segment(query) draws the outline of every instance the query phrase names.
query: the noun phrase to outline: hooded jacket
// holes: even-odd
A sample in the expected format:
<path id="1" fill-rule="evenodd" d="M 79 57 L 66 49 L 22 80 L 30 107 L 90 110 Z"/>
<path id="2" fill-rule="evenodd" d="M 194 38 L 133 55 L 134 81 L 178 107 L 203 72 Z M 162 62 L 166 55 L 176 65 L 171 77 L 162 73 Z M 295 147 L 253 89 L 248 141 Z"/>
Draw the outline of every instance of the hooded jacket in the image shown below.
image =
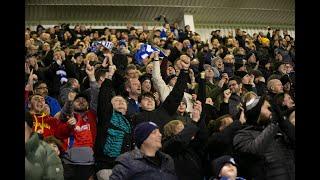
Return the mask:
<path id="1" fill-rule="evenodd" d="M 49 179 L 54 180 L 62 180 L 64 179 L 63 174 L 63 168 L 61 162 L 59 158 L 48 144 L 43 141 L 39 139 L 39 137 L 37 133 L 33 133 L 30 138 L 25 145 L 25 179 L 40 180 L 45 180 Z"/>

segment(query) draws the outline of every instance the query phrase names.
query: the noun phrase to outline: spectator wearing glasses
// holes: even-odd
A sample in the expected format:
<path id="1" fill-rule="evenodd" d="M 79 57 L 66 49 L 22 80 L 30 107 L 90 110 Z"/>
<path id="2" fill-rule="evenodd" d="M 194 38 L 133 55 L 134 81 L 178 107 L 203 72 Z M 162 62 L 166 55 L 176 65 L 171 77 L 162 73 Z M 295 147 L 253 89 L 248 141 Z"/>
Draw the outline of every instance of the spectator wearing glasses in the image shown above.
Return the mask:
<path id="1" fill-rule="evenodd" d="M 239 111 L 239 108 L 238 108 L 241 102 L 242 86 L 241 79 L 239 77 L 235 76 L 229 80 L 228 85 L 229 90 L 230 88 L 231 94 L 231 95 L 228 101 L 229 105 L 229 113 L 235 118 Z"/>
<path id="2" fill-rule="evenodd" d="M 53 116 L 61 110 L 61 107 L 58 101 L 54 98 L 50 96 L 48 96 L 48 87 L 46 83 L 42 81 L 38 81 L 40 82 L 35 83 L 34 88 L 34 94 L 36 94 L 42 96 L 44 99 L 45 97 L 45 103 L 49 105 L 50 109 L 50 115 Z"/>

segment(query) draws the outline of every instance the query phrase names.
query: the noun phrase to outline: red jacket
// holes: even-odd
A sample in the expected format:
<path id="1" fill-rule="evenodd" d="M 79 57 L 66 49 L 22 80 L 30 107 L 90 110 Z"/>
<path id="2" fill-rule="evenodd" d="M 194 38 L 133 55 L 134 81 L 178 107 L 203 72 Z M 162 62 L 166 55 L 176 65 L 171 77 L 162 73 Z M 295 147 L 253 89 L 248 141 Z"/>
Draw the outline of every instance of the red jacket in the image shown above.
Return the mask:
<path id="1" fill-rule="evenodd" d="M 33 131 L 43 135 L 43 137 L 52 136 L 55 134 L 55 130 L 56 130 L 59 123 L 59 120 L 51 116 L 46 114 L 38 115 L 34 114 L 33 117 Z"/>
<path id="2" fill-rule="evenodd" d="M 96 136 L 96 115 L 95 113 L 91 111 L 87 111 L 82 117 L 80 114 L 74 113 L 74 117 L 75 117 L 77 121 L 75 125 L 74 126 L 70 126 L 67 122 L 64 122 L 60 121 L 60 122 L 57 129 L 55 133 L 55 136 L 60 139 L 63 140 L 63 146 L 64 150 L 66 150 L 71 147 L 89 147 L 93 148 Z"/>

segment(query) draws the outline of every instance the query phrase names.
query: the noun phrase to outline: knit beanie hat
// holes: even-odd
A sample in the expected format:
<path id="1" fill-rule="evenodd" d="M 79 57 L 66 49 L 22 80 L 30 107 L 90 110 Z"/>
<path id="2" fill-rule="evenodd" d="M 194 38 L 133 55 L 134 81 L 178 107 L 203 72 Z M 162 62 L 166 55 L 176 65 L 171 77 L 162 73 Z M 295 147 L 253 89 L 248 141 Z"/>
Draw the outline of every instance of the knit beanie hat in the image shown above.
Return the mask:
<path id="1" fill-rule="evenodd" d="M 137 125 L 134 131 L 134 134 L 135 142 L 138 148 L 140 148 L 143 143 L 148 137 L 151 133 L 152 131 L 159 128 L 154 122 L 150 122 L 150 121 L 148 122 L 144 122 Z"/>
<path id="2" fill-rule="evenodd" d="M 222 156 L 214 160 L 213 163 L 214 177 L 216 178 L 220 177 L 219 176 L 220 171 L 226 163 L 229 163 L 237 167 L 237 163 L 236 165 L 234 158 L 228 155 L 223 155 L 225 156 Z"/>
<path id="3" fill-rule="evenodd" d="M 261 108 L 266 98 L 267 97 L 264 96 L 260 97 L 254 98 L 247 102 L 246 103 L 245 109 L 245 113 L 246 119 L 247 117 L 246 123 L 250 125 L 256 125 L 257 123 L 257 121 L 261 111 Z"/>

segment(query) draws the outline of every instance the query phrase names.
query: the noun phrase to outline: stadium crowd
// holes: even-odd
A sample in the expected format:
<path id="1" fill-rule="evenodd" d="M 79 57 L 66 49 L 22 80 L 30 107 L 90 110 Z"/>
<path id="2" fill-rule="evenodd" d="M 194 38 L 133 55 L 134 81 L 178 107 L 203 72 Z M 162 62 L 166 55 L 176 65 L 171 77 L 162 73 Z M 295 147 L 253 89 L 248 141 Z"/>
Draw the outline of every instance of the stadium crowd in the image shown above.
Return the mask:
<path id="1" fill-rule="evenodd" d="M 163 24 L 150 30 L 145 25 L 141 30 L 130 25 L 125 29 L 92 29 L 82 25 L 76 25 L 71 29 L 68 23 L 46 28 L 40 25 L 32 32 L 28 27 L 25 31 L 25 145 L 25 179 L 106 180 L 172 180 L 254 179 L 290 180 L 295 179 L 295 50 L 294 39 L 284 30 L 281 35 L 279 29 L 268 29 L 268 33 L 258 32 L 250 34 L 239 29 L 222 36 L 219 29 L 212 32 L 208 43 L 204 42 L 199 34 L 190 30 L 190 26 L 179 27 L 177 23 L 170 23 L 166 17 L 162 15 L 154 19 Z"/>

